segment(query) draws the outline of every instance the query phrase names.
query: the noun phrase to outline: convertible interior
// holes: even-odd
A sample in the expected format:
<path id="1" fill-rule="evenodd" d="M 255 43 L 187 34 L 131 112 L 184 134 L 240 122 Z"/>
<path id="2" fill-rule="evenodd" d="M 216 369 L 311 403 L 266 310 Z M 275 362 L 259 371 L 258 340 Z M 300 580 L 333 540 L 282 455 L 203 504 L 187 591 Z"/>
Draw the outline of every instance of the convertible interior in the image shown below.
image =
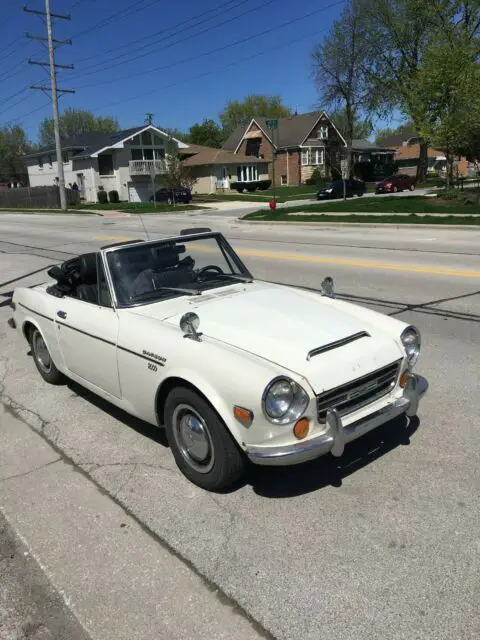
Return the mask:
<path id="1" fill-rule="evenodd" d="M 194 287 L 198 281 L 198 273 L 194 271 L 195 260 L 189 255 L 180 260 L 180 255 L 186 251 L 185 245 L 169 244 L 162 246 L 137 247 L 134 251 L 115 251 L 110 253 L 108 258 L 111 274 L 118 299 L 122 302 L 131 301 L 137 296 L 166 287 Z M 86 302 L 103 306 L 111 306 L 111 300 L 104 272 L 100 253 L 93 252 L 78 256 L 50 269 L 48 273 L 57 283 L 47 289 L 48 293 L 60 297 L 67 296 L 77 298 Z"/>

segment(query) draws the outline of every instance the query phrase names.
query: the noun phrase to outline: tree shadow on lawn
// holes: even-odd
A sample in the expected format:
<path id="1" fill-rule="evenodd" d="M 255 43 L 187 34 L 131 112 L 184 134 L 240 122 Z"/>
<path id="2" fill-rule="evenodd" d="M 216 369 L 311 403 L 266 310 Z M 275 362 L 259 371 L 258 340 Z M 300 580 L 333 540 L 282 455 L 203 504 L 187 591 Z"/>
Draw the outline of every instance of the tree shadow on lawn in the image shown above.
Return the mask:
<path id="1" fill-rule="evenodd" d="M 319 490 L 327 486 L 342 487 L 342 480 L 401 445 L 410 445 L 410 439 L 419 427 L 419 420 L 416 416 L 410 419 L 405 416 L 401 416 L 375 429 L 356 440 L 346 445 L 345 450 L 341 458 L 336 458 L 329 454 L 309 462 L 286 467 L 272 467 L 251 465 L 249 471 L 246 482 L 251 485 L 255 493 L 261 496 L 271 498 L 285 498 L 297 496 Z"/>

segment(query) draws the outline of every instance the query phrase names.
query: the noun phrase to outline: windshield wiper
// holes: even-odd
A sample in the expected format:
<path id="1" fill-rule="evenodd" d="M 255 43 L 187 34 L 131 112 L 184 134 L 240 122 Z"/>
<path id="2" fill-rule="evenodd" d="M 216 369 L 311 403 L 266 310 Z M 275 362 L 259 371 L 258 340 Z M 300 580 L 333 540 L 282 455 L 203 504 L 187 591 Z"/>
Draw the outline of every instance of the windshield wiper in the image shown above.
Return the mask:
<path id="1" fill-rule="evenodd" d="M 139 300 L 151 297 L 155 297 L 158 292 L 168 291 L 190 295 L 202 295 L 201 291 L 192 289 L 171 287 L 162 287 L 155 288 L 155 290 L 149 291 L 133 296 L 131 300 Z"/>
<path id="2" fill-rule="evenodd" d="M 219 278 L 226 278 L 236 280 L 242 282 L 249 282 L 249 283 L 253 282 L 253 278 L 252 277 L 233 274 L 221 273 L 223 274 L 216 274 L 214 278 L 211 280 L 215 280 Z"/>

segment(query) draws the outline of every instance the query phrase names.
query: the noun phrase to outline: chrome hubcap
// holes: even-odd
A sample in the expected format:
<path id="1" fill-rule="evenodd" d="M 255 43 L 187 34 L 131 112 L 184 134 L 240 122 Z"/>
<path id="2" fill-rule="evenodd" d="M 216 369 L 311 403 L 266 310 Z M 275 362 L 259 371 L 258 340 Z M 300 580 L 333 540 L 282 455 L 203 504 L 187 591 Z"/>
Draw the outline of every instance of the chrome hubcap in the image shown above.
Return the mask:
<path id="1" fill-rule="evenodd" d="M 186 462 L 193 468 L 202 473 L 206 473 L 210 471 L 214 462 L 213 445 L 208 428 L 204 420 L 197 411 L 190 406 L 185 404 L 181 404 L 176 407 L 173 416 L 173 425 L 175 440 L 182 455 Z"/>
<path id="2" fill-rule="evenodd" d="M 42 337 L 39 332 L 36 332 L 33 339 L 34 346 L 34 350 L 36 357 L 38 363 L 40 367 L 44 372 L 49 373 L 51 369 L 52 361 L 46 345 Z"/>

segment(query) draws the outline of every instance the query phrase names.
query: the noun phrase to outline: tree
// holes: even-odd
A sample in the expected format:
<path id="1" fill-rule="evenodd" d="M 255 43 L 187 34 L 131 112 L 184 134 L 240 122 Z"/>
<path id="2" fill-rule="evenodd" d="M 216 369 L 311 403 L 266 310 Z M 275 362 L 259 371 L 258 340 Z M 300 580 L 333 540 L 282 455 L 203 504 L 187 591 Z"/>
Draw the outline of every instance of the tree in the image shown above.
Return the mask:
<path id="1" fill-rule="evenodd" d="M 239 124 L 247 124 L 252 118 L 257 117 L 279 118 L 291 116 L 291 110 L 283 104 L 280 96 L 253 95 L 249 95 L 242 101 L 234 100 L 229 101 L 219 116 L 222 125 L 225 139 Z"/>
<path id="2" fill-rule="evenodd" d="M 420 124 L 421 134 L 432 142 L 434 146 L 443 150 L 447 158 L 447 185 L 452 181 L 454 157 L 469 149 L 472 156 L 472 133 L 480 131 L 480 67 L 477 61 L 478 47 L 467 38 L 463 31 L 454 33 L 449 40 L 436 41 L 431 44 L 426 53 L 422 67 L 417 75 L 415 85 L 416 100 L 414 104 Z"/>
<path id="3" fill-rule="evenodd" d="M 366 139 L 371 135 L 373 128 L 371 121 L 368 119 L 362 119 L 360 116 L 356 115 L 354 119 L 353 128 L 353 139 Z M 330 113 L 330 118 L 336 127 L 344 137 L 346 137 L 348 128 L 345 110 L 338 110 Z"/>
<path id="4" fill-rule="evenodd" d="M 179 157 L 179 151 L 177 143 L 171 138 L 169 138 L 166 143 L 165 148 L 166 170 L 162 177 L 164 183 L 167 188 L 176 188 L 181 187 L 191 189 L 197 180 L 192 174 L 192 168 L 184 166 Z"/>
<path id="5" fill-rule="evenodd" d="M 20 126 L 7 126 L 0 129 L 0 181 L 4 182 L 26 172 L 26 166 L 23 155 L 28 152 L 29 148 L 25 132 Z"/>
<path id="6" fill-rule="evenodd" d="M 222 131 L 219 125 L 213 119 L 206 119 L 201 123 L 196 123 L 189 128 L 188 141 L 192 144 L 202 145 L 215 148 L 220 148 L 224 139 Z"/>
<path id="7" fill-rule="evenodd" d="M 119 130 L 118 120 L 111 116 L 101 117 L 103 116 L 96 117 L 91 111 L 71 108 L 67 108 L 60 116 L 60 135 L 64 139 L 90 132 L 99 132 L 107 134 L 112 134 Z M 39 135 L 39 139 L 41 146 L 55 146 L 55 140 L 53 119 L 49 118 L 45 118 L 40 124 Z"/>
<path id="8" fill-rule="evenodd" d="M 404 123 L 395 128 L 383 128 L 376 130 L 375 141 L 377 145 L 383 145 L 390 137 L 395 136 L 401 136 L 406 139 L 417 136 L 417 132 L 413 124 L 411 121 Z"/>
<path id="9" fill-rule="evenodd" d="M 370 111 L 372 96 L 371 88 L 366 80 L 365 74 L 361 73 L 361 63 L 365 64 L 369 57 L 369 49 L 363 34 L 363 17 L 360 5 L 357 0 L 349 0 L 344 8 L 340 19 L 334 22 L 330 31 L 322 43 L 315 46 L 312 53 L 313 69 L 314 78 L 321 101 L 332 108 L 341 109 L 343 121 L 344 136 L 347 143 L 347 176 L 351 174 L 352 144 L 356 125 L 361 115 Z"/>
<path id="10" fill-rule="evenodd" d="M 470 37 L 478 26 L 472 18 L 478 12 L 473 6 L 466 8 L 472 0 L 387 0 L 361 0 L 365 26 L 364 36 L 373 54 L 368 60 L 362 62 L 362 71 L 368 78 L 373 88 L 376 99 L 376 108 L 385 114 L 393 108 L 399 108 L 402 112 L 413 124 L 416 136 L 420 138 L 420 156 L 417 171 L 417 181 L 425 180 L 428 163 L 428 149 L 429 141 L 425 136 L 424 122 L 426 114 L 421 112 L 417 94 L 418 86 L 417 78 L 423 67 L 426 53 L 431 43 L 448 38 L 453 24 L 460 25 L 467 29 Z M 463 22 L 469 25 L 464 27 Z"/>

